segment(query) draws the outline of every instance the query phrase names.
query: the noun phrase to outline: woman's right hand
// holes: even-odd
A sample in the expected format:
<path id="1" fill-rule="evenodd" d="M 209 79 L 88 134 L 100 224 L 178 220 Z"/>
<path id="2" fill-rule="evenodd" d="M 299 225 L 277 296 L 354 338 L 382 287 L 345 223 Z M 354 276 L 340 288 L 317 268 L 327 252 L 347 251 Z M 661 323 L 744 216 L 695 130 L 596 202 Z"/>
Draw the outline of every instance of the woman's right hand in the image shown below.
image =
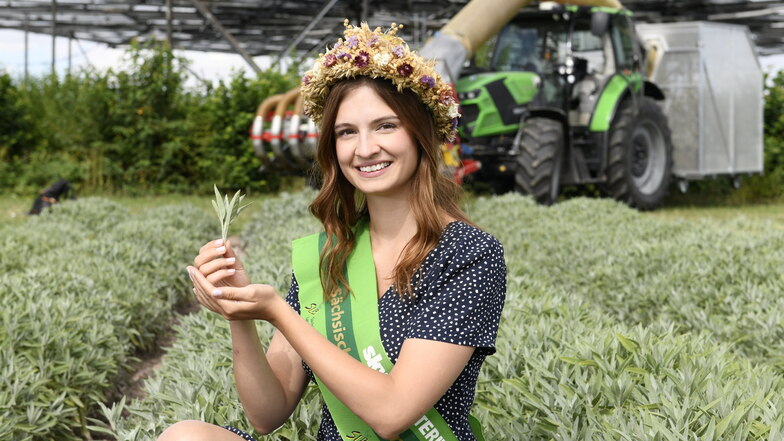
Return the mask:
<path id="1" fill-rule="evenodd" d="M 231 246 L 231 242 L 227 240 L 224 245 L 223 240 L 219 239 L 205 244 L 199 251 L 199 253 L 194 260 L 194 266 L 213 286 L 227 286 L 241 288 L 250 284 L 250 280 L 242 264 Z"/>

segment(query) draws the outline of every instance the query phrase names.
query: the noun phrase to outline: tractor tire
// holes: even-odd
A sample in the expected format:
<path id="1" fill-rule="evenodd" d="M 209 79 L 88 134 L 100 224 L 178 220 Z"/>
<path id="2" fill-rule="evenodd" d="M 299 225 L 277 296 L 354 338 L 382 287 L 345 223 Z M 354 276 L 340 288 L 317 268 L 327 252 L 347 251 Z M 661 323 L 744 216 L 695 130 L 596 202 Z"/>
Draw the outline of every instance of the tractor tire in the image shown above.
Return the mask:
<path id="1" fill-rule="evenodd" d="M 527 120 L 522 134 L 520 150 L 516 158 L 515 187 L 518 192 L 532 196 L 539 203 L 545 205 L 551 205 L 555 203 L 559 192 L 564 146 L 564 136 L 562 124 L 554 119 L 536 117 Z"/>
<path id="2" fill-rule="evenodd" d="M 651 98 L 643 97 L 640 103 L 639 109 L 635 109 L 631 101 L 622 107 L 612 125 L 609 138 L 607 180 L 603 187 L 605 193 L 615 199 L 641 210 L 652 210 L 660 206 L 667 194 L 671 178 L 673 150 L 670 131 L 666 118 L 657 104 Z"/>

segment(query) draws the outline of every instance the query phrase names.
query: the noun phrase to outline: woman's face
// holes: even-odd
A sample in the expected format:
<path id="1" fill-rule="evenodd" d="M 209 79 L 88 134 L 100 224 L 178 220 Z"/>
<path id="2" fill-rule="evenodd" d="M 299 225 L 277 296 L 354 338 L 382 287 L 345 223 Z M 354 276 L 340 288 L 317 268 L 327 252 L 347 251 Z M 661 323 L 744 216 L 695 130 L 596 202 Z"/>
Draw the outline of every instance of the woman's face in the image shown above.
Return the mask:
<path id="1" fill-rule="evenodd" d="M 378 95 L 374 90 L 367 86 L 361 86 L 348 92 L 339 106 L 334 127 L 337 157 L 342 173 L 352 185 L 366 195 L 393 196 L 408 195 L 413 177 L 419 161 L 419 154 L 417 144 L 396 114 Z"/>

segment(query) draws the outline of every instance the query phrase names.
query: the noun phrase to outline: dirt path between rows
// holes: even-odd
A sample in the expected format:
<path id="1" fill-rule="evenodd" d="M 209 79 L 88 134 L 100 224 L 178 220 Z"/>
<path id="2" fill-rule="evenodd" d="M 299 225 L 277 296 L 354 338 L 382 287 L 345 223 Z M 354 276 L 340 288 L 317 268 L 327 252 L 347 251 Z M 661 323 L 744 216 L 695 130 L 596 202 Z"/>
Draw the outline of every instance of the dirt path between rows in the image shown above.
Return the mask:
<path id="1" fill-rule="evenodd" d="M 115 397 L 111 397 L 112 401 L 118 401 L 123 395 L 129 399 L 142 399 L 147 395 L 143 385 L 146 379 L 152 377 L 161 365 L 168 348 L 176 342 L 176 335 L 173 328 L 180 322 L 181 317 L 197 312 L 202 308 L 192 295 L 189 300 L 175 306 L 175 315 L 166 326 L 162 334 L 158 336 L 154 345 L 155 350 L 151 352 L 133 354 L 139 361 L 132 363 L 129 373 L 120 383 Z M 240 261 L 245 257 L 243 241 L 237 236 L 231 236 L 229 240 Z"/>

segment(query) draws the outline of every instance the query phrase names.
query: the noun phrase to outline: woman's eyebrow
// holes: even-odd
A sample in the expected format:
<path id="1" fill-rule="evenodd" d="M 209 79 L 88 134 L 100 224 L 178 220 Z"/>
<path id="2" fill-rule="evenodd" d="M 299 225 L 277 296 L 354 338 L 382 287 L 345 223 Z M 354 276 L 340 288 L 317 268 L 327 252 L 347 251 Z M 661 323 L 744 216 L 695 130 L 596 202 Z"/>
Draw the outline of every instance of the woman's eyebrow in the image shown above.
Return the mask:
<path id="1" fill-rule="evenodd" d="M 372 121 L 371 121 L 370 125 L 375 125 L 379 123 L 391 120 L 398 121 L 399 121 L 399 117 L 397 115 L 391 114 L 393 115 L 388 115 L 377 118 Z"/>
<path id="2" fill-rule="evenodd" d="M 373 126 L 386 121 L 395 121 L 399 122 L 400 121 L 399 117 L 393 114 L 394 115 L 386 115 L 375 119 L 370 121 L 369 125 Z M 345 128 L 349 128 L 354 127 L 354 124 L 348 123 L 338 123 L 334 125 L 334 130 L 339 130 Z"/>

